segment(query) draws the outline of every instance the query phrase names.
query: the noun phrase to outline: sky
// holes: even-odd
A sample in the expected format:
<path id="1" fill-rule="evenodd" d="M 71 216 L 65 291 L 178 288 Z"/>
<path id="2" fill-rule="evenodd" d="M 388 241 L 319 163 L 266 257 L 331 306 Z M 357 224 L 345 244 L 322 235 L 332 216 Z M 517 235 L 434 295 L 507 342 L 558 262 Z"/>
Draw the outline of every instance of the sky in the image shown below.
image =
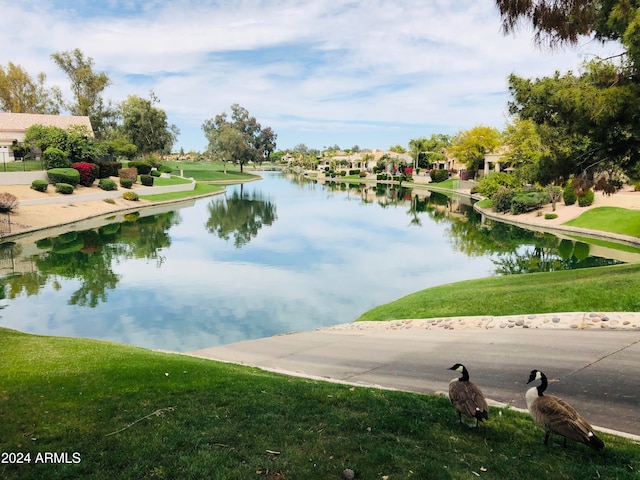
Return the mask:
<path id="1" fill-rule="evenodd" d="M 0 66 L 10 62 L 22 66 L 34 79 L 41 71 L 47 75 L 46 86 L 60 86 L 70 97 L 67 79 L 51 58 L 51 54 L 78 48 L 94 61 L 94 71 L 106 72 L 112 82 L 102 97 L 117 103 L 132 95 L 148 98 L 152 90 L 172 123 L 181 131 L 173 150 L 204 151 L 208 145 L 200 126 L 207 120 L 229 110 L 232 104 L 241 104 L 264 127 L 270 126 L 277 134 L 277 149 L 288 149 L 300 144 L 319 149 L 331 146 L 383 149 L 399 144 L 406 148 L 410 139 L 440 133 L 453 135 L 481 124 L 503 129 L 509 120 L 507 105 L 509 98 L 507 78 L 511 73 L 528 78 L 546 77 L 557 71 L 579 71 L 583 61 L 599 56 L 604 57 L 621 52 L 615 44 L 603 45 L 585 38 L 579 45 L 552 51 L 534 45 L 532 33 L 524 26 L 514 35 L 502 35 L 499 16 L 493 0 L 63 0 L 0 0 L 3 23 L 0 33 Z"/>

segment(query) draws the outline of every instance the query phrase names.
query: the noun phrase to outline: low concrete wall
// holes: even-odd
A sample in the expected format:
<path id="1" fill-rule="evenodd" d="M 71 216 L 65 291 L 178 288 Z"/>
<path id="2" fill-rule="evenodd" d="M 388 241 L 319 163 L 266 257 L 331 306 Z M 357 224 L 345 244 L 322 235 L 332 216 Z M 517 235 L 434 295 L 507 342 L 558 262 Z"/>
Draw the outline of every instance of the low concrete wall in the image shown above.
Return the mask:
<path id="1" fill-rule="evenodd" d="M 0 172 L 0 185 L 30 185 L 35 180 L 49 180 L 45 171 L 32 171 L 30 172 Z"/>

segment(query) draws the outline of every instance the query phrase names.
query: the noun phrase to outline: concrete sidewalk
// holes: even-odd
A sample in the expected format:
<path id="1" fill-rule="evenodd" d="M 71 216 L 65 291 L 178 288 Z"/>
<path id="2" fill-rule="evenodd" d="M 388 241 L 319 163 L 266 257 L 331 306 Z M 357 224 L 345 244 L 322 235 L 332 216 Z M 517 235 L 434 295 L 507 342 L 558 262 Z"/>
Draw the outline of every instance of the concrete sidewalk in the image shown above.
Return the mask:
<path id="1" fill-rule="evenodd" d="M 455 363 L 464 363 L 470 371 L 471 379 L 483 389 L 485 396 L 496 402 L 526 409 L 524 398 L 529 372 L 535 368 L 544 371 L 550 379 L 549 393 L 564 398 L 595 426 L 640 440 L 640 392 L 637 385 L 637 373 L 640 369 L 640 329 L 619 330 L 601 329 L 590 330 L 513 328 L 452 330 L 441 329 L 330 329 L 296 333 L 242 342 L 190 352 L 193 356 L 253 366 L 280 373 L 330 381 L 424 393 L 444 392 L 455 375 L 446 369 Z"/>

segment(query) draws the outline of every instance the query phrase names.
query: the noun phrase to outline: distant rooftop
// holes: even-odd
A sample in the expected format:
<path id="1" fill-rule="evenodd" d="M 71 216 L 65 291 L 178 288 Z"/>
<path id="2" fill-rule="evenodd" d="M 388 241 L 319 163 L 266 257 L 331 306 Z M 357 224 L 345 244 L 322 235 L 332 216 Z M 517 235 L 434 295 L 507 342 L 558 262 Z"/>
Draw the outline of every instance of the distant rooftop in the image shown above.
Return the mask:
<path id="1" fill-rule="evenodd" d="M 88 116 L 54 115 L 0 112 L 0 136 L 5 137 L 8 132 L 23 132 L 33 125 L 53 126 L 65 129 L 71 126 L 80 125 L 86 126 L 91 135 L 93 135 L 93 131 L 90 120 Z"/>

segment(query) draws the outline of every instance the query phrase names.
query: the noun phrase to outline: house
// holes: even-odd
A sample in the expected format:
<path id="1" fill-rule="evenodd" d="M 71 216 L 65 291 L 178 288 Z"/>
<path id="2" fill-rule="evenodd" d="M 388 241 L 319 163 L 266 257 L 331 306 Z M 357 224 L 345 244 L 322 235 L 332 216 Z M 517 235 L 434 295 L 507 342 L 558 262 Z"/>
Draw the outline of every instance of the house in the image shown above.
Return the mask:
<path id="1" fill-rule="evenodd" d="M 14 160 L 13 153 L 11 146 L 16 142 L 22 142 L 25 137 L 26 130 L 33 125 L 53 126 L 65 129 L 74 126 L 85 126 L 92 137 L 93 131 L 90 120 L 88 116 L 53 115 L 37 114 L 0 112 L 0 161 Z"/>

